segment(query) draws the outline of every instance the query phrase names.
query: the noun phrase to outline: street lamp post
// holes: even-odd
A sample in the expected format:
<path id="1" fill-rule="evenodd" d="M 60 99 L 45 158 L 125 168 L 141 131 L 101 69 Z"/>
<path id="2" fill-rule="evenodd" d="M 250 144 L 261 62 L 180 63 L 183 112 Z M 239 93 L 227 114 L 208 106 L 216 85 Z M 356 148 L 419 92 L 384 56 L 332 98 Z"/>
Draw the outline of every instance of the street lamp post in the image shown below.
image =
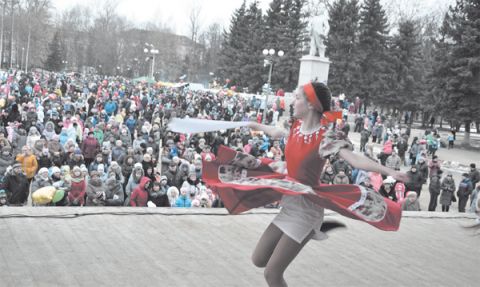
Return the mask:
<path id="1" fill-rule="evenodd" d="M 149 58 L 152 59 L 151 69 L 150 74 L 150 78 L 153 78 L 154 74 L 155 58 L 155 57 L 159 52 L 159 50 L 155 49 L 153 44 L 145 43 L 146 46 L 148 46 L 144 48 L 144 53 L 146 54 L 150 54 Z"/>
<path id="2" fill-rule="evenodd" d="M 67 60 L 62 60 L 62 64 L 64 64 L 64 70 L 66 71 L 67 70 L 67 66 L 68 62 Z"/>
<path id="3" fill-rule="evenodd" d="M 263 111 L 262 123 L 266 123 L 266 112 L 268 108 L 269 94 L 270 96 L 271 86 L 271 78 L 272 74 L 274 57 L 276 52 L 275 49 L 265 49 L 262 51 L 263 55 L 267 58 L 264 61 L 264 66 L 269 65 L 269 71 L 267 83 L 268 87 L 268 91 L 266 96 L 265 107 Z M 283 57 L 285 51 L 279 50 L 276 55 L 279 57 Z"/>
<path id="4" fill-rule="evenodd" d="M 24 53 L 25 49 L 26 48 L 22 47 L 22 50 L 20 64 L 20 69 L 22 69 L 23 65 Z"/>

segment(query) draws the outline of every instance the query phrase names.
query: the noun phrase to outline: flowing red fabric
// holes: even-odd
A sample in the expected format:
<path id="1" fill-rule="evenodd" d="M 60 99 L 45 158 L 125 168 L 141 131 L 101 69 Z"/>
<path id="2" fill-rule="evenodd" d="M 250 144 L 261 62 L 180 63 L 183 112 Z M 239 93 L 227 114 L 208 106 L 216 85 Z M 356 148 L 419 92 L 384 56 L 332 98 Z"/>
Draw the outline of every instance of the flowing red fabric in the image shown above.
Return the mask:
<path id="1" fill-rule="evenodd" d="M 214 191 L 219 195 L 230 214 L 237 214 L 280 200 L 283 195 L 304 196 L 321 207 L 325 207 L 345 216 L 363 221 L 382 230 L 389 231 L 395 231 L 399 228 L 401 217 L 401 207 L 396 203 L 365 187 L 354 185 L 320 185 L 313 187 L 306 186 L 284 174 L 275 173 L 269 165 L 272 161 L 268 159 L 258 160 L 255 168 L 245 168 L 244 164 L 239 165 L 236 159 L 240 153 L 221 145 L 216 161 L 203 161 L 203 181 Z M 234 178 L 221 178 L 229 172 L 243 174 L 243 181 L 255 184 L 245 184 Z M 295 191 L 289 188 L 289 184 L 297 190 Z M 304 191 L 310 189 L 309 193 Z"/>

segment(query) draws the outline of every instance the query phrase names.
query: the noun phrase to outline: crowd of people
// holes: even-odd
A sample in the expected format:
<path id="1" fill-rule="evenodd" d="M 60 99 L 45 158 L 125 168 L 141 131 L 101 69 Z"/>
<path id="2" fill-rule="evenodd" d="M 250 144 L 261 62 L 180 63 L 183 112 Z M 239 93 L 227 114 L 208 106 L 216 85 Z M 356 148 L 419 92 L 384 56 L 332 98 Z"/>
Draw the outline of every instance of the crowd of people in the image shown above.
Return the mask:
<path id="1" fill-rule="evenodd" d="M 190 117 L 231 121 L 256 121 L 278 126 L 285 111 L 285 103 L 283 97 L 277 97 L 269 107 L 259 98 L 218 91 L 191 91 L 186 87 L 170 88 L 144 83 L 135 83 L 123 78 L 92 75 L 51 73 L 43 71 L 26 73 L 18 71 L 2 71 L 0 75 L 0 126 L 0 172 L 1 178 L 0 205 L 104 206 L 223 207 L 220 198 L 202 182 L 202 161 L 213 161 L 221 144 L 258 157 L 266 157 L 276 160 L 284 159 L 285 141 L 272 140 L 262 133 L 254 133 L 247 128 L 191 135 L 176 134 L 167 130 L 168 120 L 173 117 Z M 431 200 L 428 210 L 435 211 L 439 195 L 442 211 L 448 211 L 457 194 L 459 212 L 465 212 L 469 198 L 473 203 L 480 190 L 480 185 L 476 188 L 480 175 L 474 163 L 457 187 L 450 173 L 443 177 L 440 162 L 434 153 L 440 145 L 438 133 L 427 131 L 423 139 L 413 138 L 410 142 L 410 128 L 402 129 L 394 119 L 372 112 L 367 115 L 356 114 L 353 131 L 361 134 L 359 150 L 371 158 L 397 171 L 402 165 L 409 166 L 410 182 L 397 182 L 392 178 L 351 168 L 343 159 L 331 158 L 320 179 L 325 184 L 344 184 L 353 183 L 372 187 L 384 196 L 402 203 L 404 210 L 420 210 L 418 200 L 423 186 L 428 182 Z M 35 200 L 35 194 L 50 186 L 63 191 L 62 197 L 43 205 Z M 336 127 L 348 135 L 351 126 L 345 118 L 336 122 Z M 375 155 L 373 151 L 373 142 L 383 143 L 382 153 Z M 336 99 L 332 105 L 340 110 L 347 102 Z M 286 127 L 293 121 L 285 120 Z"/>
<path id="2" fill-rule="evenodd" d="M 462 174 L 462 181 L 457 186 L 451 172 L 443 172 L 441 162 L 436 153 L 439 147 L 444 145 L 437 130 L 427 129 L 422 138 L 414 137 L 410 140 L 411 129 L 408 124 L 402 130 L 399 120 L 379 115 L 375 110 L 367 115 L 357 114 L 354 121 L 354 131 L 360 133 L 360 150 L 373 159 L 380 161 L 383 165 L 399 171 L 402 165 L 409 168 L 408 174 L 411 181 L 404 183 L 396 183 L 388 178 L 381 179 L 377 176 L 371 176 L 371 180 L 375 181 L 381 194 L 395 201 L 402 201 L 404 210 L 420 210 L 418 199 L 424 186 L 428 184 L 428 189 L 430 196 L 428 211 L 436 211 L 437 205 L 441 205 L 442 212 L 448 212 L 453 202 L 457 202 L 458 196 L 458 212 L 468 211 L 475 212 L 475 202 L 480 191 L 480 185 L 476 186 L 480 179 L 480 174 L 475 163 L 470 163 L 470 172 Z M 455 133 L 453 130 L 448 137 L 448 145 L 443 146 L 451 149 L 453 145 Z M 374 143 L 381 144 L 383 150 L 375 156 L 373 150 Z M 347 133 L 350 127 L 345 127 Z"/>
<path id="3" fill-rule="evenodd" d="M 0 114 L 0 166 L 1 172 L 0 205 L 41 205 L 34 199 L 43 188 L 51 186 L 63 191 L 63 198 L 47 204 L 58 206 L 124 206 L 222 207 L 221 200 L 202 183 L 202 160 L 214 160 L 216 151 L 221 144 L 239 147 L 252 155 L 261 156 L 266 151 L 278 160 L 283 153 L 279 142 L 270 143 L 266 136 L 252 135 L 248 129 L 188 136 L 169 132 L 166 125 L 171 117 L 193 117 L 239 121 L 262 120 L 261 100 L 255 97 L 247 98 L 222 92 L 190 91 L 186 87 L 172 88 L 133 82 L 119 77 L 106 78 L 94 75 L 66 74 L 49 73 L 44 71 L 25 74 L 13 71 L 5 71 L 0 74 L 1 85 Z M 273 125 L 284 110 L 284 99 L 278 99 L 275 104 L 279 107 L 266 112 L 266 120 Z"/>

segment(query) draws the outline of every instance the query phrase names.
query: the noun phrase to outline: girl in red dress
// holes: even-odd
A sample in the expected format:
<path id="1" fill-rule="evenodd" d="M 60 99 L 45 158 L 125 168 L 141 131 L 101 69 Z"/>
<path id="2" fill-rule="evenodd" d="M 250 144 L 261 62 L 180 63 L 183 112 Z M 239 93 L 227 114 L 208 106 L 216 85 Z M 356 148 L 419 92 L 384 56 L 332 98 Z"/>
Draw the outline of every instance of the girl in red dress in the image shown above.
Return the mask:
<path id="1" fill-rule="evenodd" d="M 351 143 L 343 134 L 325 126 L 324 113 L 330 110 L 331 95 L 328 87 L 321 83 L 309 83 L 298 88 L 296 92 L 294 106 L 294 116 L 296 120 L 289 131 L 252 122 L 248 126 L 255 130 L 264 132 L 274 139 L 288 138 L 285 153 L 286 162 L 270 162 L 264 159 L 260 160 L 244 154 L 220 148 L 216 162 L 204 163 L 204 178 L 206 183 L 219 194 L 229 212 L 235 214 L 280 199 L 282 209 L 265 231 L 258 243 L 252 256 L 252 261 L 256 266 L 265 268 L 264 276 L 269 286 L 287 286 L 283 276 L 285 270 L 309 240 L 326 238 L 326 234 L 320 230 L 323 222 L 324 208 L 329 208 L 349 217 L 362 220 L 382 230 L 398 230 L 401 214 L 400 206 L 368 188 L 352 185 L 321 185 L 319 179 L 327 158 L 336 155 L 344 159 L 352 166 L 359 169 L 376 172 L 391 176 L 397 180 L 404 181 L 408 178 L 405 174 L 384 167 L 363 156 L 353 153 Z"/>

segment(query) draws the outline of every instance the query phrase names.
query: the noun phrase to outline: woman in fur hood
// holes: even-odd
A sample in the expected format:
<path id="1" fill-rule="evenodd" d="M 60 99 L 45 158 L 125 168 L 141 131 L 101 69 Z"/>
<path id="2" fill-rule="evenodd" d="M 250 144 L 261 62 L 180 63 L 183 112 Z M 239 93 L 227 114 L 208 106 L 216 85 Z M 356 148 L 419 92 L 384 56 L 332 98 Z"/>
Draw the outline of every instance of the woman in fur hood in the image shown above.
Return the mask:
<path id="1" fill-rule="evenodd" d="M 76 166 L 74 166 L 72 171 L 71 180 L 71 186 L 70 191 L 68 194 L 68 205 L 73 206 L 84 206 L 85 204 L 85 198 L 87 185 L 84 177 L 80 167 Z"/>
<path id="2" fill-rule="evenodd" d="M 130 176 L 126 187 L 125 190 L 126 199 L 125 202 L 125 206 L 129 205 L 130 199 L 130 198 L 134 190 L 139 184 L 141 179 L 144 175 L 144 172 L 143 167 L 141 163 L 136 163 Z"/>
<path id="3" fill-rule="evenodd" d="M 1 176 L 5 175 L 8 167 L 13 164 L 14 160 L 14 158 L 12 154 L 12 149 L 9 147 L 3 147 L 1 151 L 0 158 L 0 176 Z"/>
<path id="4" fill-rule="evenodd" d="M 88 183 L 86 191 L 87 195 L 87 201 L 86 205 L 89 206 L 103 206 L 105 205 L 106 195 L 106 187 L 102 180 L 101 180 L 99 172 L 94 170 L 90 174 L 90 179 Z"/>
<path id="5" fill-rule="evenodd" d="M 114 175 L 115 180 L 117 180 L 122 186 L 125 180 L 123 175 L 121 166 L 115 161 L 112 161 L 109 167 L 108 168 L 108 176 Z"/>
<path id="6" fill-rule="evenodd" d="M 35 146 L 35 142 L 39 140 L 41 136 L 36 127 L 32 126 L 29 131 L 27 138 L 26 144 L 33 150 Z"/>
<path id="7" fill-rule="evenodd" d="M 49 121 L 45 124 L 45 127 L 42 134 L 44 134 L 43 135 L 47 141 L 53 140 L 57 140 L 58 138 L 58 136 L 55 131 L 55 126 L 53 122 Z"/>

